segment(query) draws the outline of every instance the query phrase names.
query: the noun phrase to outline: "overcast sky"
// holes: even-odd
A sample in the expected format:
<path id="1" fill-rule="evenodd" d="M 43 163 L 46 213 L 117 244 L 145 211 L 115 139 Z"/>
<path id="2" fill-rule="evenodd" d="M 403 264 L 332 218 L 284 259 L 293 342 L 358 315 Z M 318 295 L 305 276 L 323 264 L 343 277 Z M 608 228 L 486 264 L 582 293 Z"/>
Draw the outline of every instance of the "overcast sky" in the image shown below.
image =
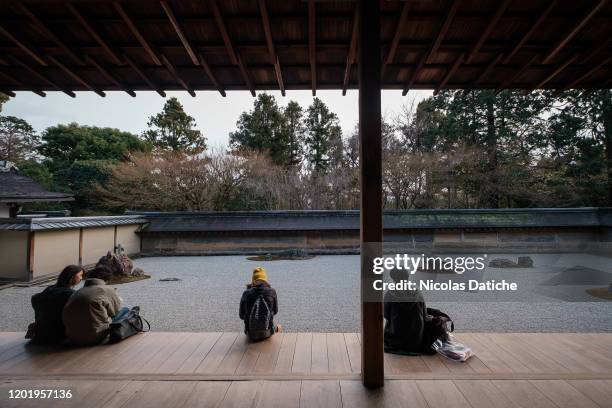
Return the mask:
<path id="1" fill-rule="evenodd" d="M 161 110 L 166 99 L 154 92 L 142 91 L 134 99 L 123 92 L 108 92 L 106 97 L 102 98 L 92 92 L 76 92 L 76 98 L 72 98 L 60 92 L 47 92 L 47 97 L 43 98 L 30 92 L 17 92 L 17 96 L 4 105 L 2 114 L 15 116 L 25 119 L 39 132 L 43 131 L 46 127 L 62 123 L 76 122 L 80 124 L 104 127 L 111 127 L 139 134 L 147 128 L 148 118 Z M 197 128 L 207 137 L 209 146 L 216 147 L 224 147 L 228 145 L 229 132 L 234 130 L 237 119 L 242 112 L 252 109 L 253 99 L 248 91 L 229 91 L 224 99 L 218 92 L 207 91 L 197 92 L 195 99 L 184 92 L 167 92 L 168 97 L 175 96 L 181 101 L 187 113 L 196 118 Z M 331 91 L 317 91 L 317 96 L 323 100 L 339 117 L 344 135 L 350 134 L 356 125 L 358 117 L 358 91 L 349 89 L 346 96 L 342 96 L 340 89 Z M 382 91 L 382 111 L 384 116 L 391 116 L 398 112 L 401 106 L 414 100 L 418 101 L 431 95 L 431 91 L 413 91 L 403 98 L 400 90 Z M 305 110 L 312 101 L 311 91 L 287 91 L 287 97 L 282 97 L 279 92 L 268 92 L 274 96 L 282 107 L 292 100 L 296 100 Z"/>

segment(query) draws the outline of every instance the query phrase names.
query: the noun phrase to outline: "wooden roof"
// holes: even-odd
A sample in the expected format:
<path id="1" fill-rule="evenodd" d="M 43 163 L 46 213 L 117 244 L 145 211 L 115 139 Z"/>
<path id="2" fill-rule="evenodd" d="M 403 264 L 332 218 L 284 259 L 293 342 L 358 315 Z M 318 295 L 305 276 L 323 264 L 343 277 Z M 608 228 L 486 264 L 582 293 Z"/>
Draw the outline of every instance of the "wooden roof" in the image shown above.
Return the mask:
<path id="1" fill-rule="evenodd" d="M 13 169 L 8 171 L 0 171 L 0 203 L 16 203 L 39 202 L 64 201 L 74 201 L 73 196 L 70 194 L 48 191 L 35 181 L 28 177 L 20 175 Z"/>
<path id="2" fill-rule="evenodd" d="M 163 95 L 165 90 L 217 90 L 223 94 L 228 90 L 257 90 L 340 89 L 355 88 L 357 84 L 357 3 L 352 1 L 255 0 L 191 1 L 184 0 L 62 1 L 0 0 L 0 90 L 10 94 L 14 91 L 29 90 L 43 95 L 46 90 L 61 90 L 74 97 L 73 91 L 90 90 L 103 96 L 106 90 L 123 90 L 134 96 L 134 90 L 154 90 Z M 382 1 L 381 27 L 383 88 L 407 91 L 411 89 L 476 88 L 502 89 L 569 88 L 610 88 L 612 75 L 612 3 L 606 0 L 429 0 L 395 1 Z"/>

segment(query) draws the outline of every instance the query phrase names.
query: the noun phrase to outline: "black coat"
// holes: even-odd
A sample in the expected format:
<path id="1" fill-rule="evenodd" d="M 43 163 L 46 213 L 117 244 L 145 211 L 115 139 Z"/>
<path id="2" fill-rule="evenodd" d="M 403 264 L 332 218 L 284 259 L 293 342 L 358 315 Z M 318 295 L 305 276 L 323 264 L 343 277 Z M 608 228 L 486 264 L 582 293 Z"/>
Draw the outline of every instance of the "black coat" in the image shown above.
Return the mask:
<path id="1" fill-rule="evenodd" d="M 276 291 L 267 284 L 263 283 L 256 286 L 247 285 L 247 289 L 243 292 L 240 303 L 239 316 L 244 322 L 245 327 L 243 332 L 248 333 L 249 331 L 249 317 L 253 306 L 257 298 L 262 295 L 275 316 L 278 312 L 278 304 Z M 270 331 L 269 335 L 273 334 L 275 330 L 275 325 L 272 318 L 270 321 Z"/>
<path id="2" fill-rule="evenodd" d="M 395 291 L 386 291 L 384 298 L 384 316 L 386 320 L 384 331 L 384 342 L 386 351 L 393 351 L 411 353 L 419 353 L 423 352 L 423 339 L 427 314 L 426 306 L 421 292 L 417 291 L 408 291 L 396 293 Z"/>
<path id="3" fill-rule="evenodd" d="M 56 344 L 65 339 L 65 329 L 62 317 L 63 308 L 74 292 L 74 290 L 68 287 L 58 287 L 55 285 L 51 285 L 41 292 L 32 296 L 31 301 L 35 314 L 35 321 L 36 327 L 33 342 L 40 344 Z"/>

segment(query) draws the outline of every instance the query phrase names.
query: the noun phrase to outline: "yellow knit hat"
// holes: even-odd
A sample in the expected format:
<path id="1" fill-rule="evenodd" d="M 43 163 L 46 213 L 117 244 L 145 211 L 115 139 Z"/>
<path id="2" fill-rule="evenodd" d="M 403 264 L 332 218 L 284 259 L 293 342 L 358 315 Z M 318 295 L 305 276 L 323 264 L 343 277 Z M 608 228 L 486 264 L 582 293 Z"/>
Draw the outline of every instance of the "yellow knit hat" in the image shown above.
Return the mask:
<path id="1" fill-rule="evenodd" d="M 253 270 L 252 281 L 252 285 L 256 285 L 257 280 L 258 281 L 262 281 L 267 283 L 267 277 L 266 270 L 262 267 L 258 267 Z"/>

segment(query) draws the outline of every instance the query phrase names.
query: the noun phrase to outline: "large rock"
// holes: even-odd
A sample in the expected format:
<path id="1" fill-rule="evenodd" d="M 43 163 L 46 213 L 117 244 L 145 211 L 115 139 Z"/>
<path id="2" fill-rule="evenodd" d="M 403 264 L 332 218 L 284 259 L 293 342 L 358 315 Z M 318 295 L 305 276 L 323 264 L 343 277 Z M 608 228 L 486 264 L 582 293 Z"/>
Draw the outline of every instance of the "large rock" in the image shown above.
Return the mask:
<path id="1" fill-rule="evenodd" d="M 533 259 L 530 257 L 528 256 L 518 257 L 518 267 L 523 268 L 532 268 L 534 265 Z"/>
<path id="2" fill-rule="evenodd" d="M 495 258 L 489 262 L 489 267 L 496 268 L 514 268 L 518 267 L 518 264 L 513 261 L 509 259 L 503 258 Z"/>

